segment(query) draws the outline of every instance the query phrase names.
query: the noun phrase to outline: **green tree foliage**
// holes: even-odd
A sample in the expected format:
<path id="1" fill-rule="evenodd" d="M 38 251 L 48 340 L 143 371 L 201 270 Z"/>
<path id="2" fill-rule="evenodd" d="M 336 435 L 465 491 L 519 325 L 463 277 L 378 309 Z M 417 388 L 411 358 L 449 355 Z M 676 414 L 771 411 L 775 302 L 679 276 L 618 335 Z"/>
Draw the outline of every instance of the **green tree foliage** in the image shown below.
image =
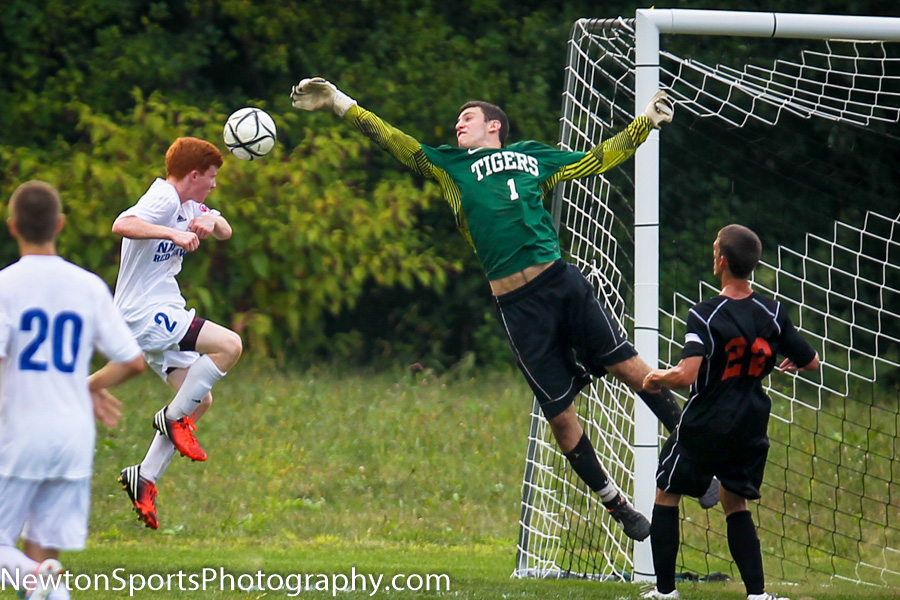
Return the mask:
<path id="1" fill-rule="evenodd" d="M 310 353 L 325 344 L 323 314 L 337 314 L 358 304 L 368 282 L 381 287 L 443 289 L 449 272 L 458 272 L 459 266 L 435 253 L 426 228 L 416 226 L 417 215 L 436 199 L 435 193 L 422 193 L 409 177 L 379 178 L 365 167 L 370 142 L 361 136 L 347 136 L 335 129 L 314 130 L 303 127 L 297 114 L 274 115 L 277 123 L 304 132 L 303 142 L 291 152 L 279 145 L 264 161 L 244 162 L 228 155 L 217 179 L 218 187 L 207 201 L 228 217 L 236 234 L 227 242 L 205 241 L 198 252 L 186 256 L 184 273 L 180 277 L 183 291 L 202 314 L 244 333 L 251 344 L 263 349 L 278 350 L 290 347 Z M 61 190 L 68 222 L 60 238 L 60 251 L 67 258 L 101 274 L 111 284 L 116 278 L 119 241 L 109 230 L 117 214 L 135 202 L 157 176 L 165 177 L 164 154 L 172 139 L 185 134 L 212 140 L 219 136 L 225 115 L 219 106 L 203 110 L 170 102 L 156 94 L 145 100 L 137 92 L 135 109 L 123 120 L 113 120 L 79 104 L 67 108 L 78 114 L 79 141 L 72 145 L 60 141 L 52 150 L 38 153 L 19 148 L 0 147 L 0 157 L 7 166 L 1 183 L 5 193 L 23 180 L 38 178 L 53 182 Z M 16 250 L 8 237 L 2 245 L 4 258 L 12 260 Z"/>
<path id="2" fill-rule="evenodd" d="M 451 215 L 432 185 L 414 179 L 389 157 L 328 115 L 292 114 L 287 91 L 301 76 L 324 75 L 404 130 L 429 144 L 452 143 L 455 113 L 464 100 L 484 97 L 508 107 L 515 138 L 555 139 L 566 37 L 575 18 L 592 13 L 589 3 L 474 2 L 460 8 L 441 2 L 359 0 L 336 6 L 322 0 L 299 3 L 233 0 L 131 1 L 86 0 L 82 2 L 8 0 L 0 28 L 0 140 L 4 194 L 28 176 L 48 179 L 63 189 L 71 221 L 60 243 L 69 256 L 114 282 L 119 242 L 108 233 L 113 216 L 134 202 L 161 171 L 164 149 L 177 135 L 196 135 L 218 142 L 223 114 L 258 100 L 278 119 L 280 144 L 271 157 L 245 164 L 230 160 L 211 199 L 235 222 L 235 238 L 188 256 L 182 281 L 186 297 L 206 315 L 244 331 L 251 344 L 273 349 L 321 349 L 325 336 L 364 340 L 342 346 L 344 352 L 416 360 L 428 357 L 447 364 L 474 350 L 482 361 L 509 361 L 479 264 L 453 227 Z M 9 241 L 0 245 L 0 257 L 7 263 L 16 257 Z"/>
<path id="3" fill-rule="evenodd" d="M 288 90 L 303 76 L 324 75 L 377 114 L 429 145 L 452 143 L 456 110 L 466 99 L 483 98 L 504 106 L 511 117 L 511 140 L 532 138 L 552 143 L 556 137 L 568 33 L 575 18 L 630 16 L 635 5 L 572 0 L 550 3 L 533 0 L 474 0 L 465 4 L 424 0 L 350 0 L 339 5 L 323 0 L 126 0 L 5 0 L 0 29 L 0 191 L 5 195 L 29 176 L 48 180 L 62 188 L 70 221 L 60 243 L 65 254 L 114 282 L 119 242 L 108 231 L 114 215 L 137 200 L 155 176 L 162 176 L 164 151 L 178 135 L 195 135 L 219 143 L 225 114 L 253 103 L 271 112 L 279 125 L 279 143 L 272 155 L 251 164 L 229 159 L 209 204 L 221 207 L 235 226 L 235 237 L 226 243 L 211 242 L 185 261 L 184 292 L 203 314 L 239 329 L 251 345 L 292 354 L 317 352 L 330 347 L 348 357 L 452 362 L 473 351 L 480 362 L 510 362 L 478 261 L 453 228 L 452 219 L 435 186 L 408 175 L 393 159 L 328 114 L 298 114 L 289 107 Z M 780 0 L 766 10 L 854 14 L 892 14 L 874 1 L 813 0 L 802 5 Z M 743 57 L 751 52 L 737 41 L 709 38 L 684 50 Z M 677 232 L 691 261 L 705 255 L 707 250 L 686 245 L 709 236 L 690 227 Z M 731 182 L 719 182 L 707 207 L 730 204 Z M 17 255 L 8 238 L 0 242 L 0 259 L 5 265 Z M 897 180 L 886 174 L 871 184 L 890 191 Z M 739 0 L 721 0 L 716 8 L 744 10 Z M 708 8 L 697 0 L 686 0 L 678 8 Z M 710 209 L 703 218 L 711 228 L 718 215 Z M 848 134 L 839 134 L 835 144 L 854 144 Z M 688 186 L 691 166 L 682 174 Z"/>

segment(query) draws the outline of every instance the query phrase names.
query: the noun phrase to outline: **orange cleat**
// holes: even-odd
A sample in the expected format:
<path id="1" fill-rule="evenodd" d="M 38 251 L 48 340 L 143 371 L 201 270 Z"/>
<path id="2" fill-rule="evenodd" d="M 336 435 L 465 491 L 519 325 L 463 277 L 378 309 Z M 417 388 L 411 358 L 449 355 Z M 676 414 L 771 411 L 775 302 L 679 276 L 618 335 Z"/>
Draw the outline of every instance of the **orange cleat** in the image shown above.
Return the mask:
<path id="1" fill-rule="evenodd" d="M 153 426 L 161 433 L 170 439 L 178 452 L 194 461 L 203 461 L 207 460 L 207 454 L 200 445 L 193 433 L 196 429 L 192 417 L 183 417 L 177 420 L 167 420 L 164 406 L 154 417 Z"/>
<path id="2" fill-rule="evenodd" d="M 148 528 L 156 530 L 159 526 L 156 510 L 155 500 L 157 496 L 157 488 L 153 482 L 140 477 L 140 465 L 133 465 L 122 470 L 118 479 L 127 493 L 139 518 Z"/>

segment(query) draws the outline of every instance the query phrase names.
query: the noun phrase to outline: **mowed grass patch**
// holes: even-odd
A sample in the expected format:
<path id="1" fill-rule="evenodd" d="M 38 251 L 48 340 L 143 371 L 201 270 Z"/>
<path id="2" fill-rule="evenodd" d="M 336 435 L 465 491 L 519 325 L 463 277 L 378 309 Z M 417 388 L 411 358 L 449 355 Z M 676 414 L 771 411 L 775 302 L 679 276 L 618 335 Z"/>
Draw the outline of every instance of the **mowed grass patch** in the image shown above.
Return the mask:
<path id="1" fill-rule="evenodd" d="M 639 598 L 640 585 L 574 580 L 520 580 L 511 578 L 515 563 L 530 393 L 517 373 L 450 373 L 439 379 L 430 373 L 355 373 L 327 367 L 299 370 L 284 369 L 246 358 L 216 387 L 214 407 L 200 423 L 199 438 L 211 456 L 205 464 L 177 457 L 159 484 L 160 531 L 149 531 L 137 521 L 126 495 L 115 481 L 121 467 L 141 461 L 152 435 L 151 416 L 172 397 L 172 391 L 148 374 L 124 386 L 118 393 L 125 403 L 125 418 L 119 429 L 99 431 L 89 545 L 84 552 L 63 554 L 65 565 L 92 589 L 74 595 L 100 600 L 131 597 L 128 583 L 135 582 L 134 598 L 254 599 L 334 597 L 333 580 L 314 579 L 301 591 L 246 588 L 258 574 L 315 576 L 380 575 L 447 575 L 450 589 L 391 589 L 381 588 L 338 592 L 338 597 L 408 599 L 420 597 L 627 600 Z M 797 586 L 772 580 L 769 589 L 798 600 L 898 599 L 897 591 L 838 582 Z M 745 598 L 741 583 L 678 584 L 685 599 L 738 600 Z M 204 589 L 191 589 L 189 577 L 202 578 L 206 568 L 235 577 L 233 589 L 219 577 Z"/>
<path id="2" fill-rule="evenodd" d="M 558 580 L 512 579 L 513 554 L 502 544 L 453 546 L 415 543 L 348 542 L 334 539 L 311 540 L 283 547 L 274 539 L 272 544 L 246 545 L 203 541 L 163 543 L 158 539 L 146 544 L 133 543 L 95 546 L 71 556 L 66 565 L 94 588 L 80 596 L 100 600 L 131 597 L 139 598 L 268 600 L 272 598 L 387 598 L 405 600 L 420 598 L 452 598 L 465 600 L 534 599 L 585 600 L 638 600 L 643 586 L 637 584 L 566 579 Z M 768 589 L 797 600 L 897 600 L 898 591 L 863 587 L 841 581 L 829 586 L 791 585 L 772 582 Z M 743 600 L 746 596 L 740 583 L 679 583 L 684 600 Z M 269 588 L 281 584 L 286 588 L 278 590 Z M 201 585 L 206 576 L 205 590 Z"/>
<path id="3" fill-rule="evenodd" d="M 336 540 L 310 540 L 287 549 L 272 546 L 242 547 L 220 543 L 211 547 L 204 542 L 185 544 L 120 545 L 116 547 L 92 547 L 67 562 L 67 566 L 82 574 L 82 582 L 101 582 L 91 592 L 91 597 L 101 600 L 126 597 L 145 598 L 259 599 L 296 597 L 301 598 L 428 598 L 447 597 L 468 599 L 531 598 L 556 598 L 576 600 L 635 597 L 639 588 L 630 584 L 588 582 L 580 580 L 524 580 L 511 578 L 513 560 L 508 550 L 495 545 L 450 546 L 413 543 L 392 544 L 371 542 L 348 543 Z M 269 589 L 267 582 L 277 585 L 280 579 L 286 587 L 280 590 Z M 208 582 L 205 589 L 192 582 L 202 583 L 204 575 Z"/>
<path id="4" fill-rule="evenodd" d="M 330 535 L 344 540 L 415 541 L 450 544 L 477 544 L 499 539 L 512 543 L 516 535 L 531 393 L 515 373 L 483 374 L 476 378 L 449 375 L 439 379 L 427 371 L 414 376 L 407 372 L 380 374 L 339 373 L 322 367 L 303 371 L 283 371 L 251 360 L 238 365 L 214 390 L 214 405 L 200 422 L 197 435 L 210 457 L 205 463 L 194 463 L 178 455 L 158 483 L 160 531 L 151 533 L 140 525 L 116 479 L 122 467 L 140 462 L 153 435 L 151 416 L 172 397 L 168 387 L 147 374 L 119 391 L 126 417 L 117 430 L 98 432 L 91 531 L 97 541 L 137 540 L 149 535 L 208 540 L 275 539 L 292 543 Z"/>

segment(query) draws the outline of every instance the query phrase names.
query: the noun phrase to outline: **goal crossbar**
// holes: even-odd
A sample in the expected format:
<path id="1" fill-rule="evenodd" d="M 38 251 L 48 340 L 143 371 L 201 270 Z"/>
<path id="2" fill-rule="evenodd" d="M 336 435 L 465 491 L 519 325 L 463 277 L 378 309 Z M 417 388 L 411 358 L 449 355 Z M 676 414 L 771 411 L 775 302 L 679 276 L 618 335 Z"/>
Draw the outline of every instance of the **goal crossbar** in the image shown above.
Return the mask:
<path id="1" fill-rule="evenodd" d="M 636 19 L 653 25 L 659 33 L 674 34 L 735 36 L 810 39 L 844 39 L 878 41 L 900 41 L 900 32 L 898 28 L 898 19 L 889 17 L 855 16 L 737 11 L 675 9 L 638 9 L 636 13 Z"/>

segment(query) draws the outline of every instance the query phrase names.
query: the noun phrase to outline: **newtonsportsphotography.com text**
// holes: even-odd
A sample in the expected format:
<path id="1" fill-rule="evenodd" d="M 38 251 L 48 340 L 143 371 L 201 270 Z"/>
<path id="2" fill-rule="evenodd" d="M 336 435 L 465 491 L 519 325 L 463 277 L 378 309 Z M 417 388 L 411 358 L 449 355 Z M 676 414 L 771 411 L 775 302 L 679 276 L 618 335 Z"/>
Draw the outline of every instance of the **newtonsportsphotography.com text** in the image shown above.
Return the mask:
<path id="1" fill-rule="evenodd" d="M 350 592 L 366 592 L 369 596 L 397 591 L 431 592 L 438 591 L 450 591 L 450 577 L 445 574 L 395 574 L 361 573 L 354 566 L 348 573 L 267 573 L 263 571 L 236 573 L 222 567 L 207 567 L 194 571 L 178 571 L 167 573 L 133 573 L 124 568 L 117 568 L 108 573 L 79 574 L 66 572 L 54 578 L 0 568 L 0 589 L 31 590 L 40 585 L 55 589 L 65 587 L 71 592 L 104 591 L 128 592 L 129 597 L 140 591 L 169 592 L 235 591 L 281 592 L 290 597 L 296 597 L 307 591 L 330 592 L 332 596 Z"/>

